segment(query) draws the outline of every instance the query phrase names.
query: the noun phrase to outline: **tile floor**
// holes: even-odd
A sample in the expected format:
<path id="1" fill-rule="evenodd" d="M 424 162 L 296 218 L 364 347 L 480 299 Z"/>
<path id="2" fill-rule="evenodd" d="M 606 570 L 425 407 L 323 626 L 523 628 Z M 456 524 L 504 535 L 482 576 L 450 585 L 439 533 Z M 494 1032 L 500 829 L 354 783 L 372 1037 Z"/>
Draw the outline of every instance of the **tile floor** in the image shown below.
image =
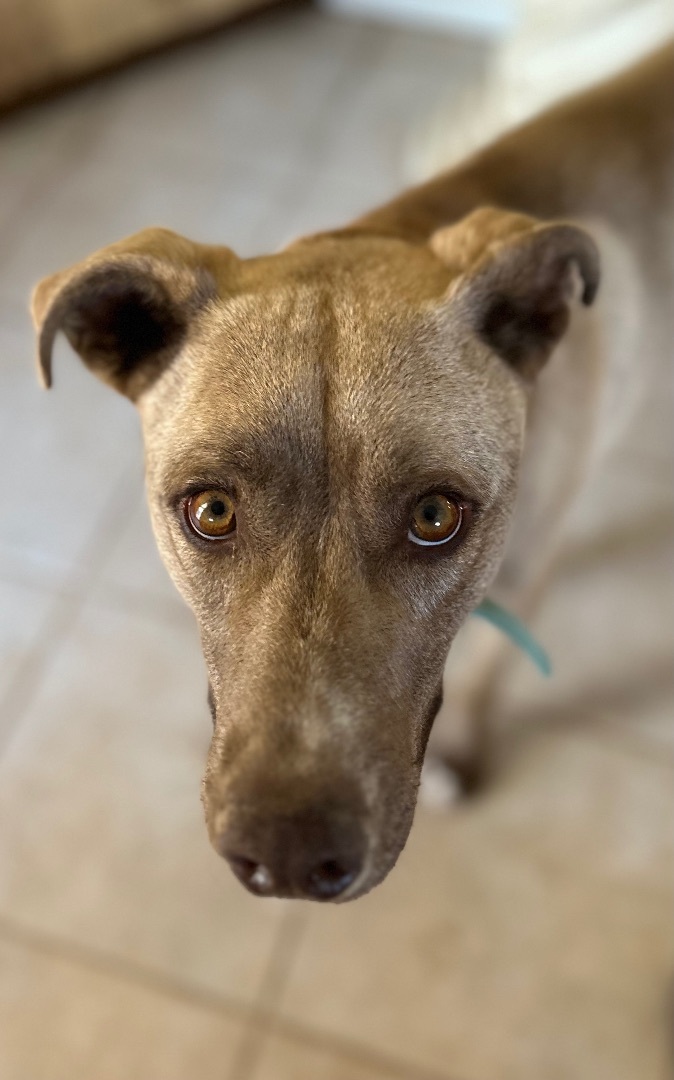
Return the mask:
<path id="1" fill-rule="evenodd" d="M 651 1080 L 670 1076 L 669 1039 L 673 963 L 671 634 L 662 609 L 661 583 L 670 559 L 669 536 L 593 570 L 575 566 L 542 613 L 538 628 L 558 660 L 559 680 L 544 688 L 518 666 L 508 700 L 499 774 L 484 798 L 449 815 L 420 810 L 409 845 L 389 881 L 359 903 L 335 909 L 254 899 L 245 894 L 209 849 L 201 818 L 199 784 L 209 731 L 197 634 L 155 555 L 143 505 L 141 451 L 133 410 L 97 383 L 60 347 L 52 394 L 41 394 L 33 378 L 26 296 L 35 279 L 138 227 L 159 222 L 202 240 L 221 239 L 246 254 L 273 248 L 301 231 L 338 223 L 395 191 L 404 181 L 405 145 L 437 99 L 465 86 L 483 62 L 480 48 L 438 37 L 338 21 L 297 7 L 246 23 L 4 121 L 0 129 L 0 472 L 5 492 L 0 527 L 0 1075 L 3 1080 Z M 585 666 L 570 642 L 590 572 L 598 595 Z"/>

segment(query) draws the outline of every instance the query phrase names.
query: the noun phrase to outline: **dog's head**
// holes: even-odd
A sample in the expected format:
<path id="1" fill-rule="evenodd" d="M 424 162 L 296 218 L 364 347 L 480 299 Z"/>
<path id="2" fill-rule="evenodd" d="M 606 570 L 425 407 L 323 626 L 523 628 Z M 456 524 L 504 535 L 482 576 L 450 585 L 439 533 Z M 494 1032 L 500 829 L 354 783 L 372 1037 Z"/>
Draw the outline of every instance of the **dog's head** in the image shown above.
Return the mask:
<path id="1" fill-rule="evenodd" d="M 426 742 L 437 706 L 446 654 L 458 627 L 482 598 L 499 564 L 516 488 L 529 390 L 536 373 L 564 332 L 577 291 L 589 303 L 597 285 L 597 254 L 591 239 L 578 228 L 485 209 L 435 234 L 428 245 L 350 233 L 310 237 L 274 256 L 242 261 L 226 248 L 196 245 L 163 230 L 146 230 L 39 284 L 33 299 L 42 376 L 49 386 L 53 339 L 61 330 L 93 372 L 136 402 L 143 422 L 151 513 L 159 548 L 173 579 L 198 618 L 208 670 L 214 731 L 202 793 L 211 840 L 252 892 L 344 900 L 364 893 L 385 876 L 404 845 L 411 824 Z"/>

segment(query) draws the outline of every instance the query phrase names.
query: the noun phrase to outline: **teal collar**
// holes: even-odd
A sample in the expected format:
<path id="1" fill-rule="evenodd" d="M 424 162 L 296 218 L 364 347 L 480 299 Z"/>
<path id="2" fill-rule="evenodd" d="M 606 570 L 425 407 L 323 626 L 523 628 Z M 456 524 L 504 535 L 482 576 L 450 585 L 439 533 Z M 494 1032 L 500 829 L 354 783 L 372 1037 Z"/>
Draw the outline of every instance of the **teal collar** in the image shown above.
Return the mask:
<path id="1" fill-rule="evenodd" d="M 485 599 L 475 608 L 473 613 L 485 619 L 504 633 L 527 655 L 544 676 L 550 676 L 552 669 L 550 659 L 543 647 L 538 643 L 524 624 L 518 617 L 490 599 Z"/>

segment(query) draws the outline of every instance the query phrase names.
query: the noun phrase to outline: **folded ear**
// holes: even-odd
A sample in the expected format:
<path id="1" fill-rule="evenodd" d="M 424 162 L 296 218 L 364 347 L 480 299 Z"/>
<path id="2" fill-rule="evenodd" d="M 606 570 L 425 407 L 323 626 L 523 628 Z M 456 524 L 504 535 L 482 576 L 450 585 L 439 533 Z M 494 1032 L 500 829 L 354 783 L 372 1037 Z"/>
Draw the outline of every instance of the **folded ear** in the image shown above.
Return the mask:
<path id="1" fill-rule="evenodd" d="M 217 276 L 223 272 L 223 265 L 237 260 L 230 250 L 195 244 L 165 229 L 147 229 L 100 251 L 75 266 L 44 279 L 33 291 L 32 312 L 38 336 L 38 363 L 43 385 L 50 387 L 53 343 L 58 332 L 62 330 L 83 361 L 104 381 L 134 400 L 147 388 L 181 348 L 195 313 L 217 292 L 214 255 L 217 251 Z"/>
<path id="2" fill-rule="evenodd" d="M 536 374 L 567 329 L 572 304 L 578 299 L 588 306 L 594 301 L 599 283 L 599 255 L 595 242 L 585 230 L 569 223 L 542 223 L 526 216 L 483 207 L 456 224 L 440 230 L 431 237 L 431 247 L 446 264 L 458 273 L 450 294 L 463 302 L 474 331 L 489 347 L 527 378 Z"/>

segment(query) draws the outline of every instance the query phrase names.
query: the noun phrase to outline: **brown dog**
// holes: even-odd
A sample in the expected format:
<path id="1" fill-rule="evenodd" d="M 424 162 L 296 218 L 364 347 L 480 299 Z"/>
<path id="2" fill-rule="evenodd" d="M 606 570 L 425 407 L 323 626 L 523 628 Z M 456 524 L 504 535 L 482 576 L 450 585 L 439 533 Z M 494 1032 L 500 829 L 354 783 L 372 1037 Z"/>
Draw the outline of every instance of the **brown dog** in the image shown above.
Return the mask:
<path id="1" fill-rule="evenodd" d="M 382 880 L 397 859 L 409 832 L 427 740 L 440 703 L 445 660 L 455 634 L 490 587 L 520 613 L 529 611 L 560 545 L 568 512 L 586 491 L 581 482 L 613 391 L 638 362 L 642 381 L 656 381 L 655 362 L 667 354 L 669 265 L 666 238 L 671 226 L 674 52 L 670 47 L 618 80 L 549 112 L 458 168 L 337 232 L 302 239 L 277 255 L 241 261 L 228 248 L 195 244 L 162 229 L 145 230 L 40 283 L 33 296 L 42 378 L 50 385 L 52 341 L 61 330 L 91 370 L 138 405 L 145 438 L 149 502 L 159 548 L 173 579 L 200 622 L 215 727 L 203 793 L 210 838 L 252 892 L 324 899 L 352 899 Z M 467 778 L 477 770 L 477 726 L 501 662 L 478 640 L 433 734 L 441 751 L 463 761 Z M 621 525 L 626 506 L 611 502 L 598 527 Z"/>

